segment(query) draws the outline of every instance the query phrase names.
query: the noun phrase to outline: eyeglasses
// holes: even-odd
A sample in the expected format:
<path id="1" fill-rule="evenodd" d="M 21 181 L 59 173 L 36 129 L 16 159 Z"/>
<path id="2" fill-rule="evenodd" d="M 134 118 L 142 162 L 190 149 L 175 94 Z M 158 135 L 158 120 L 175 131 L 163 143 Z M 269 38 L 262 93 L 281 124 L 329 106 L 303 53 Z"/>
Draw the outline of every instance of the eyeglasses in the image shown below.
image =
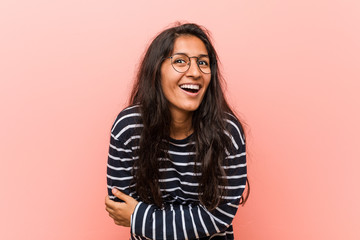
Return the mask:
<path id="1" fill-rule="evenodd" d="M 183 53 L 177 53 L 167 58 L 171 59 L 171 64 L 175 71 L 182 73 L 186 72 L 190 67 L 191 63 L 191 58 L 195 58 L 196 60 L 197 66 L 199 67 L 200 71 L 206 74 L 212 73 L 211 72 L 209 55 L 201 55 L 198 57 L 192 56 L 194 57 L 190 57 Z"/>

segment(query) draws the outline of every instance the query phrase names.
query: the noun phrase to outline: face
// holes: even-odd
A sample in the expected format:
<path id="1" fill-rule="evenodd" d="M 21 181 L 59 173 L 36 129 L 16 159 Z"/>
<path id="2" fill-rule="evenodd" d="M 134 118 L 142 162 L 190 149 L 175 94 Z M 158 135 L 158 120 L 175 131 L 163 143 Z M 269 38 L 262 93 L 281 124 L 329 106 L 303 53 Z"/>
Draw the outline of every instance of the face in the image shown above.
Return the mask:
<path id="1" fill-rule="evenodd" d="M 191 63 L 189 69 L 182 73 L 179 72 L 174 69 L 171 63 L 172 59 L 165 59 L 161 67 L 161 85 L 164 94 L 169 103 L 170 111 L 172 113 L 173 117 L 179 114 L 190 114 L 197 109 L 202 101 L 211 79 L 211 73 L 205 74 L 198 67 L 196 58 L 190 58 Z M 194 36 L 189 36 L 185 35 L 177 38 L 174 43 L 174 48 L 171 54 L 172 55 L 179 53 L 184 53 L 190 57 L 198 57 L 204 55 L 208 55 L 205 45 L 200 39 Z M 203 65 L 203 62 L 199 63 Z"/>

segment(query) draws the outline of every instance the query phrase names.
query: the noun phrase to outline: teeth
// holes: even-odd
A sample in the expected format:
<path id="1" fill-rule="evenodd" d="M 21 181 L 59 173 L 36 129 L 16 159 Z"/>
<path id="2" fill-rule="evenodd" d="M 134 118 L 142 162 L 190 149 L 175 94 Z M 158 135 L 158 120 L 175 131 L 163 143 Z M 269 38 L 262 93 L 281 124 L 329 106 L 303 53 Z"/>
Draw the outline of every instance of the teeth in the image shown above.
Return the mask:
<path id="1" fill-rule="evenodd" d="M 199 85 L 186 84 L 179 86 L 183 89 L 190 89 L 199 90 L 200 88 L 200 86 Z"/>

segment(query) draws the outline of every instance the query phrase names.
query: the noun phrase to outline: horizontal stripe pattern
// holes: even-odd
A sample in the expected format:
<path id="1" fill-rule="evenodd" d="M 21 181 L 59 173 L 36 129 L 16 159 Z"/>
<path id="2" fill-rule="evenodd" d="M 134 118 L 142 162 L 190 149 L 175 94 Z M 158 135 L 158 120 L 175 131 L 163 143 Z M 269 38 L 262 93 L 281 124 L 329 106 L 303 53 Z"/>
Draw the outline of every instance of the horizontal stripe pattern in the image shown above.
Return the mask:
<path id="1" fill-rule="evenodd" d="M 170 139 L 168 152 L 169 158 L 163 158 L 158 161 L 166 161 L 166 168 L 159 168 L 162 177 L 159 180 L 164 203 L 164 207 L 160 209 L 154 205 L 141 202 L 134 189 L 133 176 L 133 164 L 138 158 L 135 150 L 139 148 L 140 135 L 143 127 L 139 105 L 135 105 L 123 110 L 116 119 L 111 130 L 107 169 L 107 186 L 110 199 L 120 201 L 112 195 L 111 189 L 115 187 L 139 201 L 131 218 L 131 239 L 192 239 L 196 238 L 209 239 L 213 238 L 220 239 L 234 239 L 232 221 L 238 208 L 239 202 L 246 184 L 246 161 L 245 144 L 241 126 L 233 115 L 227 113 L 225 121 L 228 127 L 225 132 L 232 142 L 235 151 L 231 151 L 230 155 L 224 156 L 226 165 L 223 166 L 228 184 L 227 186 L 219 186 L 226 189 L 226 194 L 222 199 L 222 203 L 214 210 L 210 212 L 200 204 L 198 190 L 199 185 L 198 180 L 201 173 L 194 173 L 194 167 L 202 164 L 195 162 L 195 143 L 191 137 L 181 140 Z"/>

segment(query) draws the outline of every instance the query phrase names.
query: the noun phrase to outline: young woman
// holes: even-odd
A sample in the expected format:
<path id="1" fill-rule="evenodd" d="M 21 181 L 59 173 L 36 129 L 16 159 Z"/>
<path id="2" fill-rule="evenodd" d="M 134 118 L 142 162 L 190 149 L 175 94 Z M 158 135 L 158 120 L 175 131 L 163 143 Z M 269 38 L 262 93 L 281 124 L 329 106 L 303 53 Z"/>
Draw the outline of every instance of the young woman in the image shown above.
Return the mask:
<path id="1" fill-rule="evenodd" d="M 107 169 L 108 196 L 105 201 L 106 209 L 117 225 L 130 226 L 131 239 L 234 239 L 232 221 L 239 205 L 245 202 L 248 196 L 242 196 L 247 182 L 245 142 L 242 126 L 226 102 L 221 86 L 221 77 L 218 65 L 216 52 L 205 29 L 195 24 L 183 24 L 168 29 L 160 33 L 152 42 L 143 58 L 131 96 L 130 105 L 119 114 L 112 126 Z"/>

